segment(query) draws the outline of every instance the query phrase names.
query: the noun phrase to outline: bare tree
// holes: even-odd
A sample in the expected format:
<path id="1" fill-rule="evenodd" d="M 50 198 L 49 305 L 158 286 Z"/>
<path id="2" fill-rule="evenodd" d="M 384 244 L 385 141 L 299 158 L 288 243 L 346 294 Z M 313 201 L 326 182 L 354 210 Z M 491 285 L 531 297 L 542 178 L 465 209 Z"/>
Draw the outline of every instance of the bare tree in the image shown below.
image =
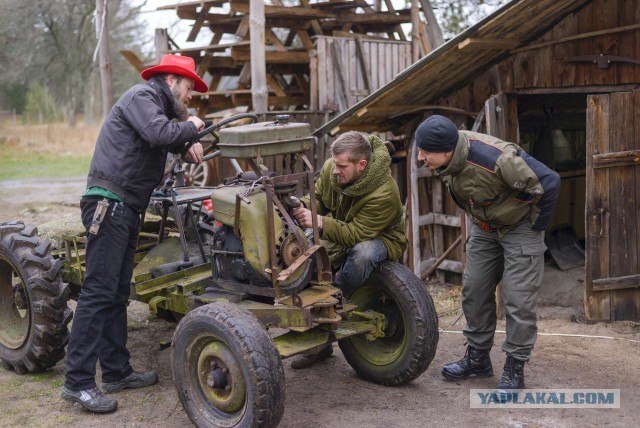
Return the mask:
<path id="1" fill-rule="evenodd" d="M 96 90 L 91 86 L 100 83 L 93 76 L 99 72 L 98 63 L 94 62 L 93 55 L 97 43 L 95 27 L 95 2 L 84 0 L 29 0 L 0 0 L 0 43 L 10 49 L 0 49 L 0 61 L 3 65 L 3 83 L 11 85 L 27 85 L 32 81 L 38 81 L 53 95 L 66 120 L 73 125 L 78 115 Z M 133 0 L 109 0 L 109 40 L 111 48 L 110 60 L 114 71 L 114 90 L 116 96 L 140 77 L 119 55 L 119 50 L 126 49 L 140 52 L 145 41 L 143 27 L 139 20 L 140 6 L 132 6 Z"/>

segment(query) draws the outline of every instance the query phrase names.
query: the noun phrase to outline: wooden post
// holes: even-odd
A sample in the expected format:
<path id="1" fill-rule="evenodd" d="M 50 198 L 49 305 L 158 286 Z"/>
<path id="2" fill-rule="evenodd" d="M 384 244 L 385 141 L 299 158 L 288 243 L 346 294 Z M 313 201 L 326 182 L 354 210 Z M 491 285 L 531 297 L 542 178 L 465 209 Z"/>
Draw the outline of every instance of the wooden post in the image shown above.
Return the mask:
<path id="1" fill-rule="evenodd" d="M 412 0 L 411 5 L 411 19 L 412 25 L 411 40 L 412 62 L 416 62 L 421 56 L 420 32 L 419 29 L 421 24 L 419 17 L 419 0 Z"/>
<path id="2" fill-rule="evenodd" d="M 156 28 L 154 35 L 154 43 L 156 58 L 156 63 L 159 63 L 164 55 L 168 53 L 169 47 L 169 42 L 167 30 L 162 28 Z"/>
<path id="3" fill-rule="evenodd" d="M 108 114 L 113 104 L 112 80 L 111 65 L 109 57 L 109 45 L 108 36 L 109 32 L 108 19 L 108 15 L 106 5 L 106 0 L 96 0 L 96 28 L 98 37 L 99 51 L 99 66 L 101 79 L 102 97 L 102 106 L 103 118 Z"/>
<path id="4" fill-rule="evenodd" d="M 266 78 L 265 29 L 265 20 L 264 1 L 251 0 L 250 5 L 250 40 L 251 62 L 251 83 L 253 111 L 259 113 L 263 113 L 267 111 L 268 107 L 268 94 Z"/>
<path id="5" fill-rule="evenodd" d="M 428 36 L 428 40 L 431 50 L 433 50 L 445 43 L 444 42 L 444 38 L 442 34 L 441 30 L 434 13 L 429 0 L 420 0 L 422 7 L 422 9 L 426 19 L 426 28 Z"/>

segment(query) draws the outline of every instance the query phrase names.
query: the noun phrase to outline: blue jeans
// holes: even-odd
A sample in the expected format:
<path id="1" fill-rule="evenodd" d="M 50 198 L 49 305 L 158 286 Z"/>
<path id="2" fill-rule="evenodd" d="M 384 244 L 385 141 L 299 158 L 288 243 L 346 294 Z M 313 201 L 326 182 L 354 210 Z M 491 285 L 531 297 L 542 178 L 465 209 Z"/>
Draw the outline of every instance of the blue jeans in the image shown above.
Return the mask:
<path id="1" fill-rule="evenodd" d="M 353 247 L 346 249 L 347 257 L 334 279 L 334 284 L 341 289 L 348 295 L 367 280 L 373 270 L 379 263 L 387 258 L 387 248 L 383 241 L 379 239 L 373 239 L 360 242 Z"/>

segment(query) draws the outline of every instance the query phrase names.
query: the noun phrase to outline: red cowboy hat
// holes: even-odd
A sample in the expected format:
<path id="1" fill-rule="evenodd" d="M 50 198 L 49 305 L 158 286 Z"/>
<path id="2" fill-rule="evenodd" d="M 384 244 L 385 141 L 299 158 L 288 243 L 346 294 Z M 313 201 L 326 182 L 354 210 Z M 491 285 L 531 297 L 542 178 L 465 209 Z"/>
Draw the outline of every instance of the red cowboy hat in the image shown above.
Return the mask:
<path id="1" fill-rule="evenodd" d="M 151 77 L 159 73 L 170 73 L 190 78 L 195 81 L 194 89 L 198 92 L 205 93 L 208 91 L 208 86 L 195 72 L 195 61 L 190 57 L 171 54 L 166 54 L 162 59 L 159 65 L 153 66 L 142 71 L 141 76 L 144 80 L 148 80 Z"/>

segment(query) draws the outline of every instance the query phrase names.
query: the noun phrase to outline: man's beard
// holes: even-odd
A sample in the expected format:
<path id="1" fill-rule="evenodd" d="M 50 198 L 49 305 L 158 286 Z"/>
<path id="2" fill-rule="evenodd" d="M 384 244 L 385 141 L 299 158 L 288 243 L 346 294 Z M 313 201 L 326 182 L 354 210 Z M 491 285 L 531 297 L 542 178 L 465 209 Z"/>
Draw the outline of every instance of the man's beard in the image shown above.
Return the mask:
<path id="1" fill-rule="evenodd" d="M 180 97 L 178 85 L 174 85 L 174 86 L 171 90 L 174 100 L 174 112 L 177 117 L 180 121 L 186 121 L 190 116 L 186 103 L 181 100 Z"/>

